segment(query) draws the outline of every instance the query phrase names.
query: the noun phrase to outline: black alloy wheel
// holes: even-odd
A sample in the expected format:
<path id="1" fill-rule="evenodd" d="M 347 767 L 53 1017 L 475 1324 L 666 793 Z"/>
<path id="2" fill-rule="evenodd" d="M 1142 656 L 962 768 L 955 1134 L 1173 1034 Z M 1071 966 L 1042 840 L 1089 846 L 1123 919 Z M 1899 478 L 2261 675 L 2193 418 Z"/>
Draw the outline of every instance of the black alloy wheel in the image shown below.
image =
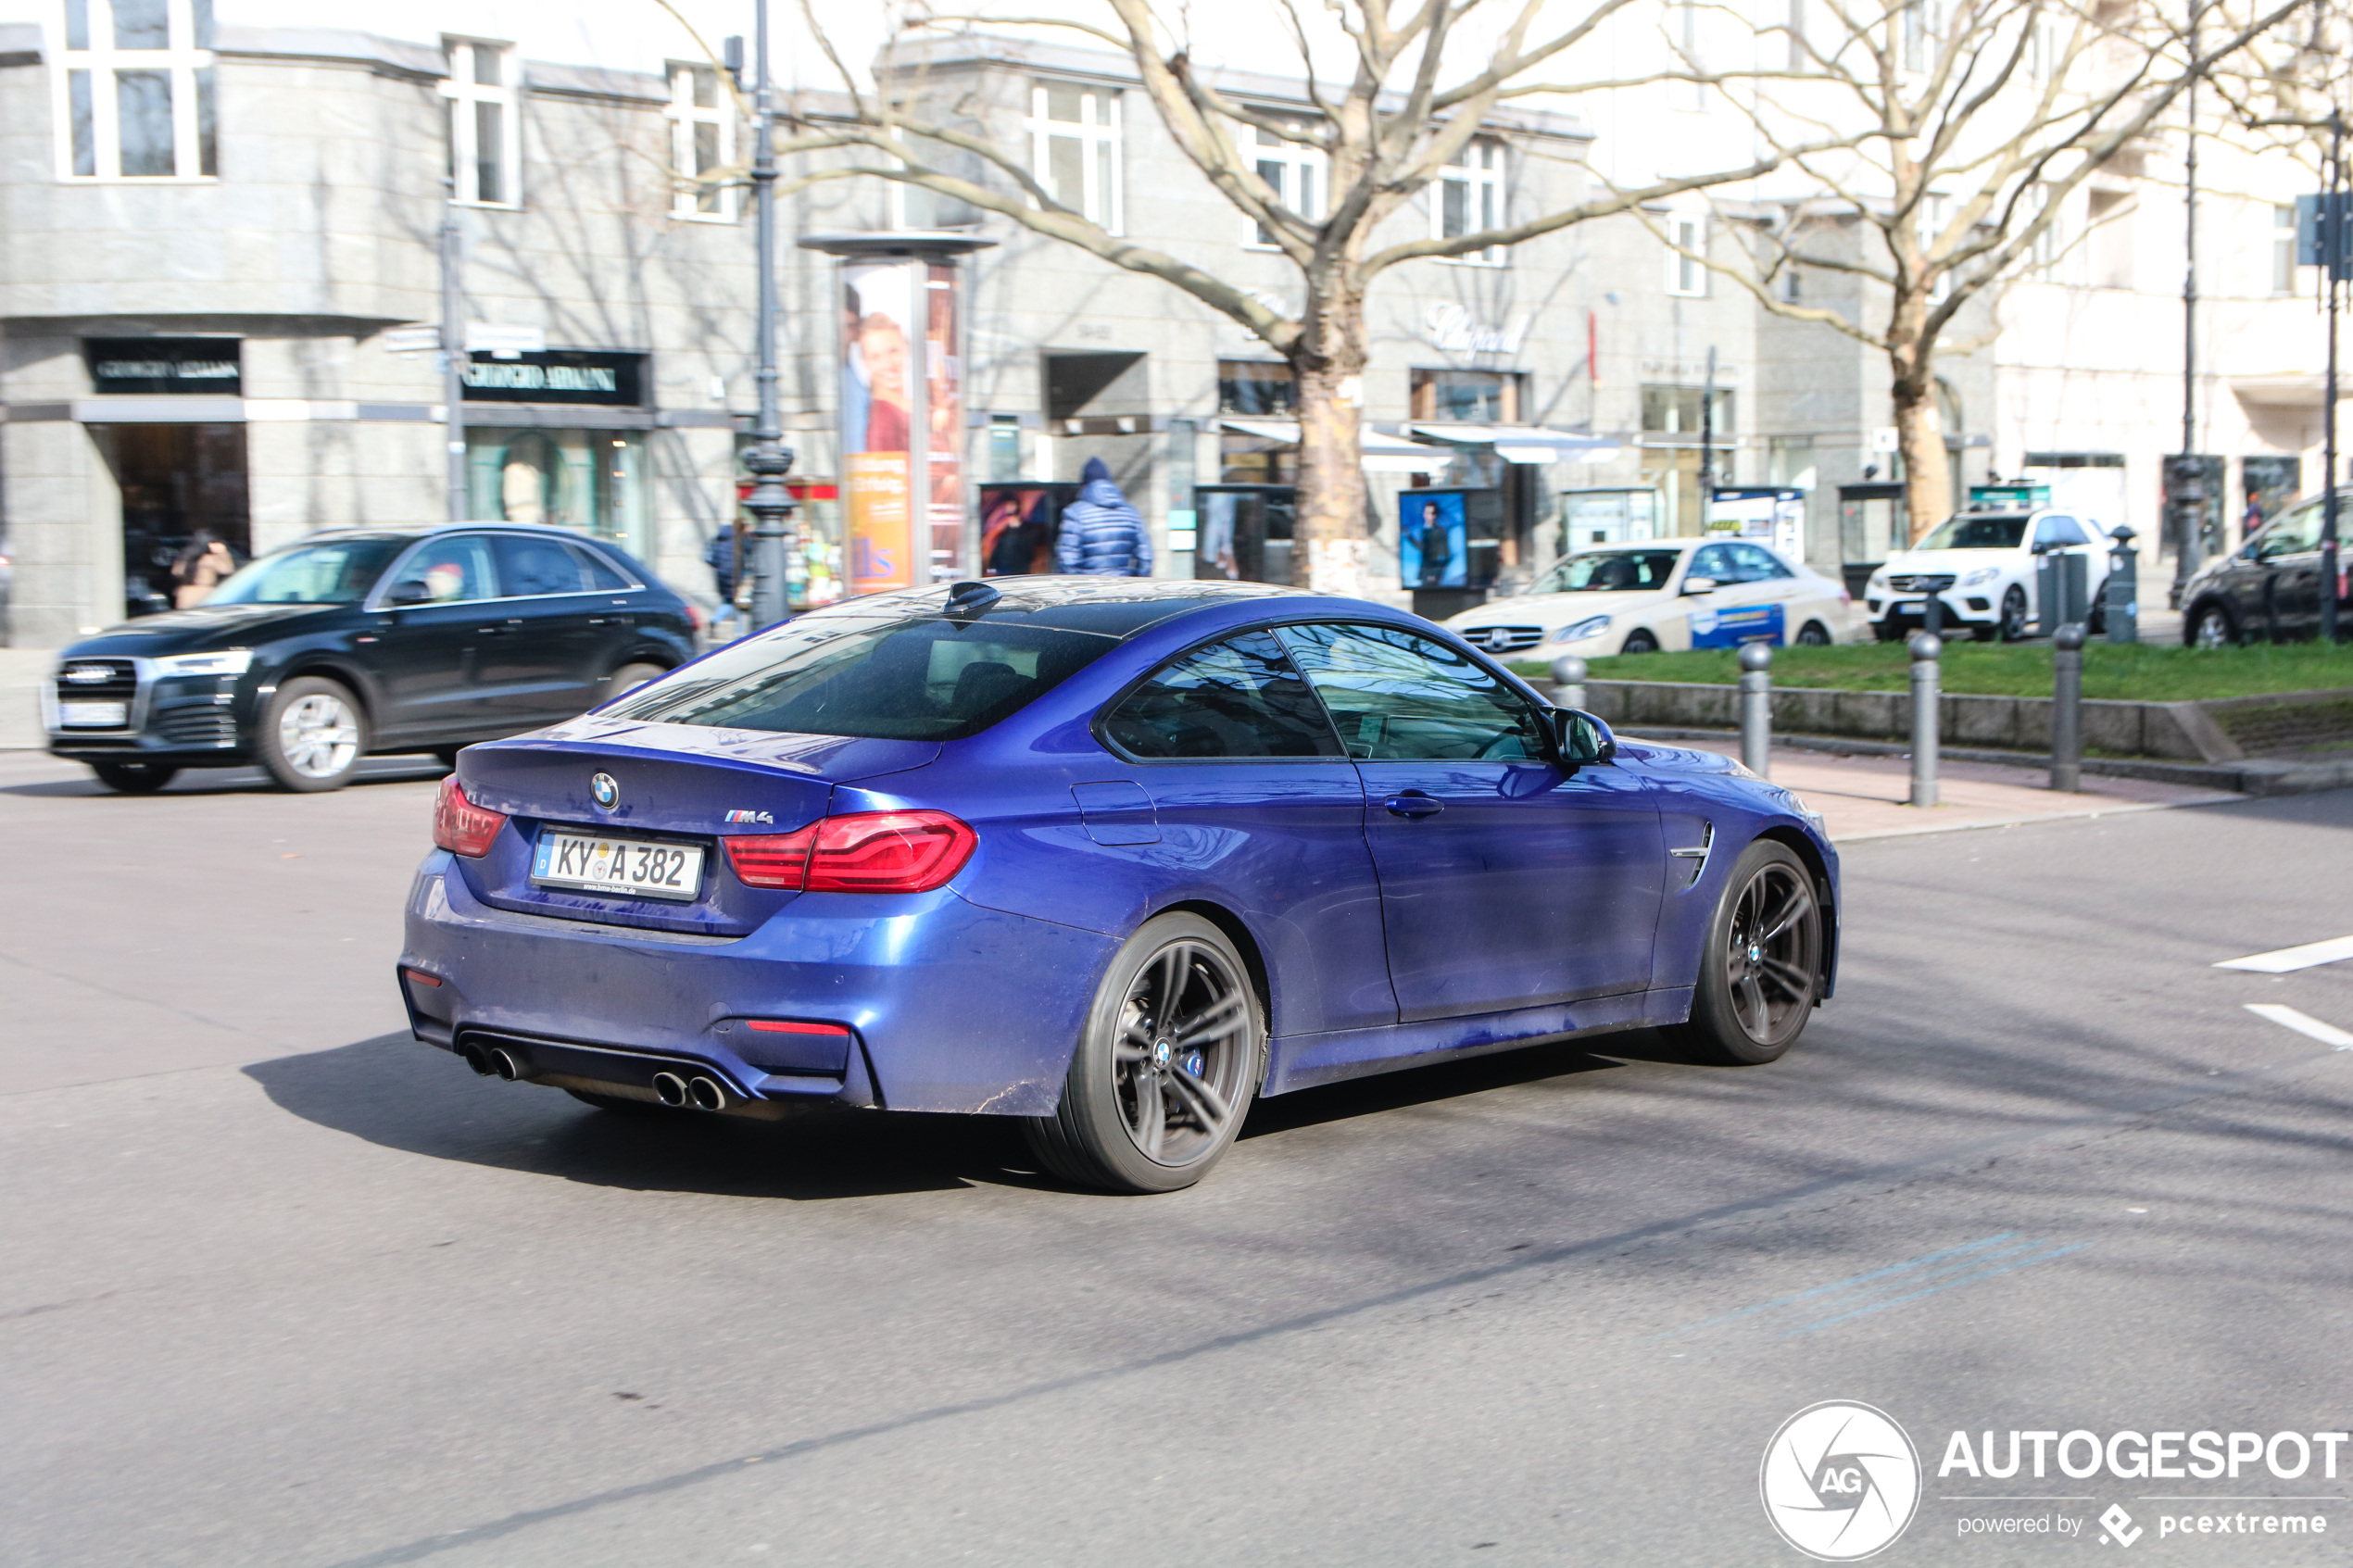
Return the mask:
<path id="1" fill-rule="evenodd" d="M 1638 629 L 1629 634 L 1621 649 L 1621 653 L 1628 655 L 1653 653 L 1659 650 L 1659 645 L 1653 633 L 1646 630 Z"/>
<path id="2" fill-rule="evenodd" d="M 1690 1022 L 1667 1031 L 1699 1059 L 1734 1065 L 1757 1065 L 1777 1060 L 1794 1044 L 1809 1018 L 1820 992 L 1824 942 L 1824 916 L 1810 873 L 1793 851 L 1777 841 L 1758 840 L 1743 853 L 1727 880 L 1703 954 Z"/>
<path id="3" fill-rule="evenodd" d="M 1799 632 L 1795 639 L 1795 645 L 1805 646 L 1829 646 L 1832 640 L 1827 629 L 1819 621 L 1808 621 Z"/>
<path id="4" fill-rule="evenodd" d="M 2191 647 L 2212 649 L 2233 646 L 2239 639 L 2227 610 L 2218 604 L 2208 601 L 2197 605 L 2192 611 L 2184 640 Z"/>
<path id="5" fill-rule="evenodd" d="M 137 795 L 154 793 L 162 789 L 175 777 L 179 770 L 174 767 L 154 763 L 106 761 L 91 763 L 94 773 L 100 783 L 114 792 Z"/>
<path id="6" fill-rule="evenodd" d="M 1998 627 L 1998 638 L 2005 643 L 2024 640 L 2030 633 L 2026 596 L 2021 585 L 2012 584 L 2002 599 Z"/>
<path id="7" fill-rule="evenodd" d="M 1263 1077 L 1265 1036 L 1262 1010 L 1242 957 L 1221 930 L 1200 916 L 1176 912 L 1146 922 L 1114 960 L 1097 996 L 1067 1075 L 1057 1112 L 1024 1123 L 1028 1145 L 1052 1173 L 1077 1184 L 1129 1194 L 1167 1192 L 1196 1184 L 1231 1146 Z"/>

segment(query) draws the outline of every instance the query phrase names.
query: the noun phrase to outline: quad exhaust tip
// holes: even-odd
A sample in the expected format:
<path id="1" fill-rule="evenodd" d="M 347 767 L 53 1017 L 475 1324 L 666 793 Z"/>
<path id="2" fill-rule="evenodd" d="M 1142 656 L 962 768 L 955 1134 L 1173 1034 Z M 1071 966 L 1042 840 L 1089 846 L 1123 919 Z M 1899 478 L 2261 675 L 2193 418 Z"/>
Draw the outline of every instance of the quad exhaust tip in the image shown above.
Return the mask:
<path id="1" fill-rule="evenodd" d="M 476 1075 L 489 1076 L 498 1072 L 489 1055 L 478 1044 L 469 1042 L 460 1048 L 461 1058 Z"/>
<path id="2" fill-rule="evenodd" d="M 488 1053 L 491 1068 L 501 1080 L 512 1082 L 531 1076 L 530 1071 L 505 1048 L 496 1048 Z"/>
<path id="3" fill-rule="evenodd" d="M 686 1080 L 674 1073 L 664 1071 L 655 1074 L 651 1081 L 651 1086 L 657 1098 L 663 1105 L 674 1108 L 683 1108 L 689 1103 L 689 1092 Z"/>
<path id="4" fill-rule="evenodd" d="M 728 1102 L 727 1093 L 724 1085 L 714 1078 L 708 1076 L 696 1076 L 688 1086 L 694 1105 L 698 1109 L 715 1111 L 724 1109 Z"/>

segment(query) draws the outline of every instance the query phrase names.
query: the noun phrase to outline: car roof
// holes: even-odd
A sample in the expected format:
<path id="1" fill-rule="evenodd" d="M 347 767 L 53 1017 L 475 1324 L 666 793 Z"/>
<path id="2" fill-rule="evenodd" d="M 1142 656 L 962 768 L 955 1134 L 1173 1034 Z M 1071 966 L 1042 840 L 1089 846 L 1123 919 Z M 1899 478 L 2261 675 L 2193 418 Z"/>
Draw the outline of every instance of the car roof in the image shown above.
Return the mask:
<path id="1" fill-rule="evenodd" d="M 420 522 L 409 523 L 322 524 L 296 543 L 304 543 L 328 533 L 339 538 L 371 537 L 418 539 L 442 533 L 467 530 L 491 530 L 541 534 L 577 539 L 589 537 L 576 530 L 554 525 L 509 521 L 497 520 L 476 520 L 461 521 Z"/>
<path id="2" fill-rule="evenodd" d="M 1042 575 L 988 579 L 982 585 L 996 592 L 995 600 L 958 614 L 972 621 L 1030 625 L 1094 633 L 1124 639 L 1146 628 L 1197 610 L 1256 600 L 1320 596 L 1288 585 L 1258 583 Z M 950 596 L 968 584 L 958 583 L 897 591 L 849 599 L 809 614 L 894 614 L 925 618 L 944 613 Z"/>

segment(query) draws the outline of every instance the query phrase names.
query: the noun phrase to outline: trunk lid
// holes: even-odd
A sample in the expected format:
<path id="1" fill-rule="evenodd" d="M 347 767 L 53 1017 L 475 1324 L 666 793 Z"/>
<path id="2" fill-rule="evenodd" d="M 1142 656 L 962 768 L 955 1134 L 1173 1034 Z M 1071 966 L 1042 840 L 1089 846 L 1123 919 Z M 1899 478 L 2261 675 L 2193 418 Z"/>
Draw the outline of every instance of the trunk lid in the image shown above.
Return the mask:
<path id="1" fill-rule="evenodd" d="M 937 757 L 940 744 L 726 729 L 585 717 L 547 730 L 467 749 L 459 755 L 459 780 L 470 801 L 508 816 L 510 824 L 485 858 L 458 861 L 472 892 L 492 907 L 529 913 L 716 935 L 747 935 L 798 895 L 747 887 L 734 876 L 720 840 L 726 836 L 788 834 L 825 814 L 834 785 L 922 766 Z M 701 848 L 698 887 L 693 899 L 667 899 L 551 887 L 533 882 L 534 856 L 542 835 L 552 831 Z M 601 775 L 610 779 L 615 792 L 610 806 L 598 803 L 591 782 Z"/>

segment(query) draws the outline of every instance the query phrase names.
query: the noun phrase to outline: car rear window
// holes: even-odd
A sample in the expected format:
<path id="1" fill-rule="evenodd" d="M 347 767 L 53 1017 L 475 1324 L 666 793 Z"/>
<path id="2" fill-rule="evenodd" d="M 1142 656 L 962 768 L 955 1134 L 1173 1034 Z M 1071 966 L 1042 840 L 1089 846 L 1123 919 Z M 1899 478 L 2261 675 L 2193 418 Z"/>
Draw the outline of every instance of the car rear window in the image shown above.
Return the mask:
<path id="1" fill-rule="evenodd" d="M 947 740 L 965 738 L 1000 722 L 1115 646 L 1119 639 L 1094 633 L 991 622 L 827 613 L 804 617 L 775 631 L 720 651 L 604 708 L 602 715 L 661 722 L 879 739 Z"/>

